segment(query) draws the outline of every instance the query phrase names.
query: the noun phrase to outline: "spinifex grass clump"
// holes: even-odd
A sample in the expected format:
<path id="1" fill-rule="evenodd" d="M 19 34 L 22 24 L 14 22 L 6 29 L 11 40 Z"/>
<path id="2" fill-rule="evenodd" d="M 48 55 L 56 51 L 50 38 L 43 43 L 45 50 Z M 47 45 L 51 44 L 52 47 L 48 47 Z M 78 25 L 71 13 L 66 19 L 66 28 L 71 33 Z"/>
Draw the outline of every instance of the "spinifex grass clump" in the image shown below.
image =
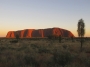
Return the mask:
<path id="1" fill-rule="evenodd" d="M 69 64 L 72 60 L 72 54 L 71 56 L 70 52 L 66 51 L 62 51 L 58 52 L 56 51 L 54 54 L 54 58 L 53 56 L 54 62 L 56 67 L 60 66 L 65 67 L 65 65 Z"/>

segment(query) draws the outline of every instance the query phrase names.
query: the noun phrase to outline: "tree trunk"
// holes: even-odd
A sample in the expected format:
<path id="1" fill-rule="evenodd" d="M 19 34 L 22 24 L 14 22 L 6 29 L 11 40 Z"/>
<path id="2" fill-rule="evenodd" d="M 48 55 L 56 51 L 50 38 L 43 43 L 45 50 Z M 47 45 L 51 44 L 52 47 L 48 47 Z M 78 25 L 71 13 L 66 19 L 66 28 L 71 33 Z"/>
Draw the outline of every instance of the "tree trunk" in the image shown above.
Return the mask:
<path id="1" fill-rule="evenodd" d="M 83 43 L 82 39 L 83 39 L 81 36 L 81 53 L 82 51 L 82 47 Z"/>

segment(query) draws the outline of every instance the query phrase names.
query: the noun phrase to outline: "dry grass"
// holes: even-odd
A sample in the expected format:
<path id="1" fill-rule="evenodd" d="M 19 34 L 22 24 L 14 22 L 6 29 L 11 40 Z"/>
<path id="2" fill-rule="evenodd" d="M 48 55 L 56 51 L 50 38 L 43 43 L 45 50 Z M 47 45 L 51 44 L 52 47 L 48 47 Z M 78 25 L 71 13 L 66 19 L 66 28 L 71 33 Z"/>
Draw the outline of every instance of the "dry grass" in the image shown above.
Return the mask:
<path id="1" fill-rule="evenodd" d="M 62 67 L 64 63 L 65 67 L 90 67 L 90 43 L 89 45 L 90 41 L 89 40 L 84 42 L 83 46 L 83 50 L 84 51 L 80 52 L 80 42 L 76 40 L 73 43 L 71 40 L 63 39 L 61 43 L 59 43 L 59 40 L 55 39 L 57 40 L 53 39 L 55 40 L 43 39 L 34 39 L 36 40 L 32 39 L 34 40 L 26 39 L 22 39 L 18 41 L 20 42 L 16 43 L 11 43 L 9 42 L 13 39 L 0 39 L 0 67 Z M 64 60 L 66 61 L 63 61 Z"/>

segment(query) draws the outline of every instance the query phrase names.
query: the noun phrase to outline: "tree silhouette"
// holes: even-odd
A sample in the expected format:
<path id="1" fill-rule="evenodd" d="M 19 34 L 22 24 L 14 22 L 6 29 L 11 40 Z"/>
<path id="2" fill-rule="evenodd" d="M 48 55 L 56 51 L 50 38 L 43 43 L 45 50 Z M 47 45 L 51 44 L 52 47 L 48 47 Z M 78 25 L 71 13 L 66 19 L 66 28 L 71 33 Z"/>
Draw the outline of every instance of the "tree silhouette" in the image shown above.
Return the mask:
<path id="1" fill-rule="evenodd" d="M 78 22 L 78 30 L 77 28 L 78 35 L 80 39 L 81 45 L 81 52 L 82 50 L 83 39 L 85 32 L 85 28 L 84 30 L 85 26 L 83 19 L 80 19 Z"/>
<path id="2" fill-rule="evenodd" d="M 72 35 L 71 38 L 72 42 L 74 42 L 74 37 Z"/>
<path id="3" fill-rule="evenodd" d="M 61 43 L 62 37 L 63 36 L 59 35 L 59 43 Z"/>
<path id="4" fill-rule="evenodd" d="M 15 36 L 18 42 L 19 37 L 19 33 L 16 32 Z"/>

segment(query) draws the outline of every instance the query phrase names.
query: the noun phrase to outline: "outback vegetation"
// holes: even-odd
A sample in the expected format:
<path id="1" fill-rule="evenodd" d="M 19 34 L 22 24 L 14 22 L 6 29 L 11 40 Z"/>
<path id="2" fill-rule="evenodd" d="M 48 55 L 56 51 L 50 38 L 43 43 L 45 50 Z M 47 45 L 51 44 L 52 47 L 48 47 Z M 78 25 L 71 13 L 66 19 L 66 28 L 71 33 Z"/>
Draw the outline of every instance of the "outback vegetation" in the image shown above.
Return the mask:
<path id="1" fill-rule="evenodd" d="M 79 38 L 74 38 L 73 41 L 74 39 L 73 43 L 71 38 L 62 38 L 62 40 L 63 41 L 59 42 L 59 38 L 55 39 L 50 39 L 46 38 L 42 39 L 38 38 L 34 38 L 30 39 L 28 38 L 26 39 L 18 39 L 20 40 L 16 43 L 10 42 L 12 40 L 12 41 L 16 39 L 1 39 L 0 40 L 0 67 L 90 67 L 90 40 L 89 38 L 85 38 L 84 44 L 82 48 L 82 53 L 80 50 L 80 43 Z"/>
<path id="2" fill-rule="evenodd" d="M 84 30 L 85 26 L 84 21 L 83 19 L 80 19 L 78 23 L 78 30 L 77 28 L 78 35 L 80 39 L 81 45 L 81 51 L 82 51 L 83 39 L 85 38 L 83 38 L 85 34 L 85 28 Z"/>

